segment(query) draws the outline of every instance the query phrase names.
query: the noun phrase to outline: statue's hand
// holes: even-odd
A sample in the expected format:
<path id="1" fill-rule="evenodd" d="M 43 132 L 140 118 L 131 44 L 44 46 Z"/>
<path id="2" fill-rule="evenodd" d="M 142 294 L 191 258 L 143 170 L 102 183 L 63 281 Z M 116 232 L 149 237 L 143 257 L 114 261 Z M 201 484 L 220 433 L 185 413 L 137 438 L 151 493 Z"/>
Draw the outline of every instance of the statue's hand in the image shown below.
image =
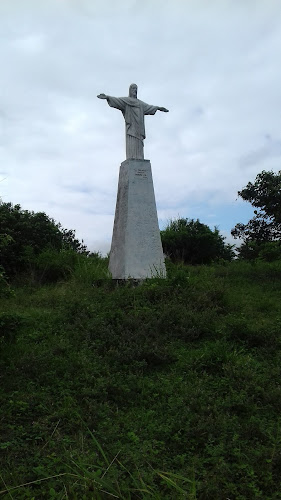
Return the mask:
<path id="1" fill-rule="evenodd" d="M 103 93 L 102 93 L 97 96 L 97 97 L 101 99 L 105 99 L 108 97 Z"/>
<path id="2" fill-rule="evenodd" d="M 164 107 L 158 107 L 158 110 L 164 112 L 169 112 L 169 110 Z"/>

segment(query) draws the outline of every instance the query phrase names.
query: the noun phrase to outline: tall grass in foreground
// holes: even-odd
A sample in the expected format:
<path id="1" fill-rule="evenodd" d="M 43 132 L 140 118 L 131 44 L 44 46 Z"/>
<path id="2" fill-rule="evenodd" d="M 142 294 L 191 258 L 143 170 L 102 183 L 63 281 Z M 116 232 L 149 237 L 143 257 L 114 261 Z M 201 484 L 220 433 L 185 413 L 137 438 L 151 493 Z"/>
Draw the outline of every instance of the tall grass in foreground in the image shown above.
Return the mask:
<path id="1" fill-rule="evenodd" d="M 81 256 L 67 274 L 54 282 L 44 278 L 17 277 L 13 292 L 0 298 L 0 363 L 1 389 L 0 395 L 1 457 L 0 495 L 4 498 L 27 499 L 55 498 L 88 499 L 110 498 L 137 499 L 157 498 L 166 499 L 280 499 L 281 441 L 280 429 L 281 401 L 280 377 L 281 373 L 281 262 L 248 264 L 242 262 L 224 263 L 214 266 L 189 266 L 168 264 L 168 279 L 149 279 L 139 286 L 116 286 L 107 276 L 107 261 L 97 256 L 90 259 Z"/>
<path id="2" fill-rule="evenodd" d="M 43 483 L 56 481 L 56 489 L 52 487 L 48 486 L 45 493 L 48 498 L 81 498 L 85 499 L 90 498 L 96 500 L 110 498 L 117 498 L 121 500 L 128 500 L 138 498 L 144 500 L 153 498 L 157 500 L 163 498 L 158 488 L 146 484 L 138 470 L 132 471 L 128 470 L 118 459 L 119 452 L 111 461 L 108 457 L 90 430 L 88 430 L 94 445 L 100 453 L 103 460 L 99 465 L 91 464 L 90 469 L 88 463 L 84 463 L 83 456 L 75 460 L 70 459 L 70 463 L 65 465 L 70 472 L 61 473 L 12 487 L 8 487 L 2 477 L 5 489 L 0 490 L 0 495 L 6 495 L 7 498 L 23 498 L 30 498 L 30 488 L 36 491 L 36 487 L 40 487 Z M 164 489 L 171 498 L 187 498 L 190 500 L 196 500 L 196 484 L 195 479 L 188 479 L 178 474 L 170 472 L 165 472 L 151 469 L 155 480 L 160 481 L 162 492 Z M 129 487 L 123 480 L 120 484 L 117 479 L 108 479 L 107 476 L 112 468 L 118 469 L 131 480 L 132 487 Z"/>

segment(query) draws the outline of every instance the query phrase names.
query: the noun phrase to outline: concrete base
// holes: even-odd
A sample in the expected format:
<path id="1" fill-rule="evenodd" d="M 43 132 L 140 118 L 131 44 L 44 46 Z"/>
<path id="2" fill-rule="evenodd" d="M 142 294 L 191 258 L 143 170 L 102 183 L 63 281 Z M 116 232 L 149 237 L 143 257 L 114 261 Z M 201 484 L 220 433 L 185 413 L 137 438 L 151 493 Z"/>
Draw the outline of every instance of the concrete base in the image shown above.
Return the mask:
<path id="1" fill-rule="evenodd" d="M 113 279 L 143 279 L 155 276 L 166 277 L 166 272 L 158 222 L 152 177 L 150 161 L 146 160 L 131 159 L 121 163 L 113 234 L 110 255 L 109 268 Z"/>

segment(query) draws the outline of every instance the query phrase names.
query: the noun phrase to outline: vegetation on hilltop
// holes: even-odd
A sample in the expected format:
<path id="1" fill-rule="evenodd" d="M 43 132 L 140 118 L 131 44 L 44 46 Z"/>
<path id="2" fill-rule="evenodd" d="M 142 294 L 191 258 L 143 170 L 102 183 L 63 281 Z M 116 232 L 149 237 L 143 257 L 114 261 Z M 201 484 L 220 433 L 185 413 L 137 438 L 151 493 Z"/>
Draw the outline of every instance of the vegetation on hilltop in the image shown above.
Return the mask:
<path id="1" fill-rule="evenodd" d="M 281 439 L 280 430 L 281 398 L 280 380 L 281 372 L 281 263 L 254 263 L 233 262 L 209 266 L 168 265 L 168 278 L 148 280 L 138 287 L 117 286 L 107 277 L 107 261 L 98 257 L 93 258 L 79 255 L 79 264 L 68 278 L 56 284 L 17 286 L 10 297 L 2 298 L 0 308 L 1 359 L 0 363 L 1 391 L 0 407 L 2 463 L 0 492 L 4 498 L 51 498 L 92 499 L 116 497 L 126 499 L 170 498 L 207 499 L 280 499 Z"/>
<path id="2" fill-rule="evenodd" d="M 171 258 L 167 260 L 167 279 L 153 278 L 136 287 L 132 281 L 117 285 L 108 274 L 108 260 L 97 254 L 89 254 L 72 232 L 64 230 L 45 214 L 22 211 L 20 207 L 2 203 L 0 213 L 0 396 L 1 448 L 0 497 L 4 499 L 122 499 L 257 500 L 280 500 L 281 440 L 281 264 L 278 239 L 261 242 L 247 236 L 245 244 L 259 247 L 255 255 L 240 251 L 238 260 L 232 261 L 233 251 L 216 229 L 212 230 L 198 221 L 183 219 L 172 221 L 162 233 L 164 248 Z"/>
<path id="3" fill-rule="evenodd" d="M 61 251 L 72 251 L 75 253 L 81 253 L 86 252 L 86 247 L 75 238 L 75 231 L 64 229 L 60 223 L 57 223 L 43 212 L 35 212 L 21 209 L 20 205 L 12 205 L 12 203 L 0 203 L 0 250 L 1 264 L 8 276 L 14 276 L 18 273 L 29 271 L 32 266 L 36 267 L 37 260 L 39 268 L 41 267 L 57 253 Z M 48 255 L 41 257 L 38 261 L 38 256 L 46 251 Z"/>
<path id="4" fill-rule="evenodd" d="M 222 259 L 231 261 L 235 255 L 233 249 L 234 245 L 226 244 L 225 239 L 216 227 L 212 230 L 206 225 L 197 220 L 182 218 L 178 218 L 169 222 L 166 227 L 161 233 L 161 237 L 164 253 L 174 262 L 182 262 L 186 264 L 208 264 Z"/>

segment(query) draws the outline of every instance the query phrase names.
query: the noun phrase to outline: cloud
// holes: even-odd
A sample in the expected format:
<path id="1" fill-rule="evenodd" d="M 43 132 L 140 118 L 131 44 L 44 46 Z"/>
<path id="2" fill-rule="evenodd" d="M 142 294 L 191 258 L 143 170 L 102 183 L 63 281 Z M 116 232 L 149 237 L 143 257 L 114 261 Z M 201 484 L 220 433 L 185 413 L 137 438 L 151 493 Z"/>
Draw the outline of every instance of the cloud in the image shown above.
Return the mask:
<path id="1" fill-rule="evenodd" d="M 269 134 L 266 134 L 265 137 L 264 145 L 260 147 L 256 150 L 249 153 L 240 159 L 240 164 L 242 167 L 263 164 L 270 161 L 275 158 L 278 158 L 280 162 L 281 152 L 281 140 L 272 140 Z"/>
<path id="2" fill-rule="evenodd" d="M 281 143 L 279 110 L 281 103 L 280 85 L 281 5 L 273 0 L 265 2 L 243 1 L 163 1 L 153 0 L 141 2 L 130 0 L 95 2 L 88 0 L 50 0 L 44 3 L 30 0 L 0 2 L 0 62 L 3 69 L 0 84 L 0 164 L 1 196 L 3 200 L 22 204 L 25 209 L 43 210 L 67 227 L 74 228 L 93 250 L 110 246 L 115 205 L 119 165 L 125 159 L 123 115 L 95 97 L 100 92 L 116 95 L 127 95 L 129 84 L 134 81 L 139 84 L 139 97 L 149 103 L 167 107 L 171 113 L 159 113 L 146 119 L 145 157 L 151 159 L 160 222 L 177 215 L 211 221 L 210 213 L 224 232 L 230 231 L 236 216 L 247 217 L 249 212 L 244 204 L 237 211 L 237 191 L 263 169 L 280 170 Z"/>

